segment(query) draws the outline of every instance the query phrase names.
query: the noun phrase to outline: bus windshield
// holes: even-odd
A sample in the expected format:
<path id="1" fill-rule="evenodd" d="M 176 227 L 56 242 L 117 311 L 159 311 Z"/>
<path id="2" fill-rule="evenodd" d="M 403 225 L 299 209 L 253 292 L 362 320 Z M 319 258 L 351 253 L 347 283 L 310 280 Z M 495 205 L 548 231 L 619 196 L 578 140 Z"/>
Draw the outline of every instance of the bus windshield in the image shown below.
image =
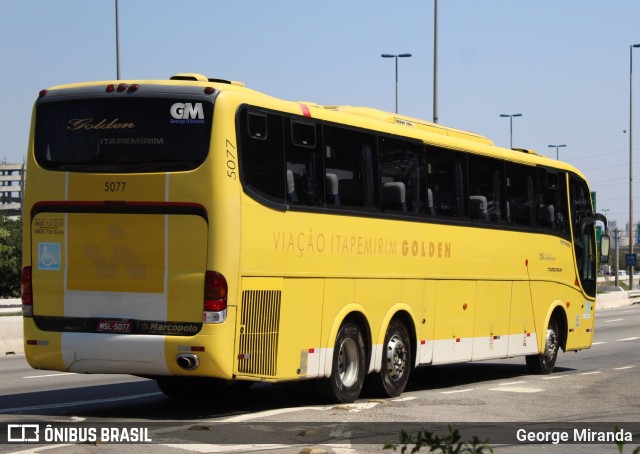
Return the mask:
<path id="1" fill-rule="evenodd" d="M 40 165 L 49 170 L 120 173 L 189 170 L 197 167 L 205 160 L 209 147 L 213 110 L 213 104 L 196 99 L 179 98 L 143 98 L 87 99 L 41 103 L 36 111 L 35 158 Z"/>

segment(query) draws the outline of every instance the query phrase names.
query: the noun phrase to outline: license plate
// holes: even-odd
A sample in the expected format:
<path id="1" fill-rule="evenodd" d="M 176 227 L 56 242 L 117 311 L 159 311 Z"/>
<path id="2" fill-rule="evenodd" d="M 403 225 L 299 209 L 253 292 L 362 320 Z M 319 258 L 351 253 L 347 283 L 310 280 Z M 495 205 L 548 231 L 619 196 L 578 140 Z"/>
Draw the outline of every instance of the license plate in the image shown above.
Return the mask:
<path id="1" fill-rule="evenodd" d="M 122 333 L 126 333 L 131 331 L 132 327 L 132 323 L 129 321 L 121 321 L 105 320 L 103 321 L 99 321 L 97 329 L 99 332 Z"/>

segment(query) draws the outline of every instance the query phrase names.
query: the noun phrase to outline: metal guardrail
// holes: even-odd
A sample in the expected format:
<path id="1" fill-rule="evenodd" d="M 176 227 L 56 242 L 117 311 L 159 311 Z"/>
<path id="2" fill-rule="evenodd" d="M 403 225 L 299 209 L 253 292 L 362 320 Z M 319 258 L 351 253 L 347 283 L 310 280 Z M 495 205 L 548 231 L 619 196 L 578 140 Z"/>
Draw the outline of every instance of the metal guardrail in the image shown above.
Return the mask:
<path id="1" fill-rule="evenodd" d="M 634 303 L 636 302 L 640 302 L 640 290 L 632 290 L 628 292 L 628 297 L 630 301 L 631 299 Z"/>

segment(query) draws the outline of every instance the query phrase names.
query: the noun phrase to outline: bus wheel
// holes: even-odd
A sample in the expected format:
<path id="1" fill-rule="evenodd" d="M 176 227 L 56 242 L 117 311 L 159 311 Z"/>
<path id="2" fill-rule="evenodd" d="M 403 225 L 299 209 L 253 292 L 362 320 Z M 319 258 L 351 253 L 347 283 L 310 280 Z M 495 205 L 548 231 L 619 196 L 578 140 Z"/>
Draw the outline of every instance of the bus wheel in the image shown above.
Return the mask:
<path id="1" fill-rule="evenodd" d="M 331 402 L 350 403 L 357 399 L 362 389 L 365 373 L 365 349 L 363 337 L 359 326 L 351 322 L 346 322 L 341 327 L 337 336 L 333 353 L 332 369 L 331 376 L 327 379 L 317 381 L 317 390 L 323 399 Z"/>
<path id="2" fill-rule="evenodd" d="M 397 397 L 403 392 L 407 384 L 411 368 L 411 345 L 409 336 L 406 327 L 401 321 L 394 319 L 387 328 L 383 348 L 383 354 L 381 368 L 380 372 L 367 377 L 366 382 L 367 389 L 375 394 L 390 397 Z"/>
<path id="3" fill-rule="evenodd" d="M 536 355 L 531 355 L 526 357 L 526 363 L 530 372 L 536 374 L 549 374 L 553 371 L 557 358 L 560 347 L 560 336 L 558 324 L 555 318 L 551 318 L 546 332 L 545 349 L 544 353 Z"/>

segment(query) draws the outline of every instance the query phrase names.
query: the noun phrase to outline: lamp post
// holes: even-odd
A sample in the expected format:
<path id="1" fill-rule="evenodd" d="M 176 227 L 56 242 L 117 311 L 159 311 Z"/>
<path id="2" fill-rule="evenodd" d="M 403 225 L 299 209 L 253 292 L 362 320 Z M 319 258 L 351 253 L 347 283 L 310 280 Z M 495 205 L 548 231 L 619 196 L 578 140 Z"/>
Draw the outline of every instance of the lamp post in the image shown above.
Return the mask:
<path id="1" fill-rule="evenodd" d="M 119 27 L 118 4 L 118 0 L 115 0 L 115 30 L 116 58 L 116 80 L 120 80 L 120 66 L 119 45 Z"/>
<path id="2" fill-rule="evenodd" d="M 405 53 L 401 54 L 382 54 L 381 57 L 386 58 L 395 58 L 395 112 L 398 113 L 398 58 L 407 58 L 413 56 L 409 53 Z"/>
<path id="3" fill-rule="evenodd" d="M 438 123 L 438 38 L 438 0 L 434 0 L 434 52 L 433 75 L 433 123 Z"/>
<path id="4" fill-rule="evenodd" d="M 632 76 L 633 60 L 633 48 L 640 48 L 640 44 L 632 44 L 630 47 L 630 92 L 629 119 L 629 248 L 629 253 L 633 255 L 633 235 L 634 231 L 633 220 L 633 203 L 632 186 L 633 178 L 632 174 L 633 160 L 633 142 L 632 135 L 633 123 L 632 119 L 633 109 L 633 99 L 632 94 L 633 80 Z M 631 264 L 630 269 L 629 289 L 633 290 L 633 276 L 634 268 Z"/>
<path id="5" fill-rule="evenodd" d="M 510 120 L 510 148 L 513 149 L 513 117 L 522 117 L 523 115 L 519 113 L 515 113 L 517 114 L 500 114 L 500 117 L 506 118 L 507 116 Z"/>
<path id="6" fill-rule="evenodd" d="M 559 160 L 559 154 L 558 149 L 561 147 L 566 147 L 565 143 L 560 145 L 549 145 L 547 146 L 551 148 L 555 147 L 556 149 L 556 159 Z"/>

